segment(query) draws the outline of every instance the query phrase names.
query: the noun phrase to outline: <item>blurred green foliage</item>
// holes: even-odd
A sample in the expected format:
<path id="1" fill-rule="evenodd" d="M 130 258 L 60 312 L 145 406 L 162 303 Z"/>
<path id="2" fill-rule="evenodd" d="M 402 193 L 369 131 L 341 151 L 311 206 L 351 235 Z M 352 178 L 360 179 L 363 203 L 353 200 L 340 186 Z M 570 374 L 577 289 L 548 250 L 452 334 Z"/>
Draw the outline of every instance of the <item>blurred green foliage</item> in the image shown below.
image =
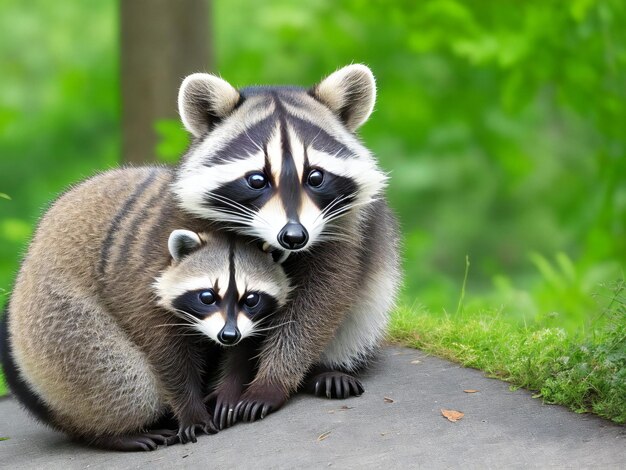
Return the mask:
<path id="1" fill-rule="evenodd" d="M 455 311 L 463 282 L 466 254 L 471 262 L 464 303 L 468 306 L 502 305 L 502 313 L 517 322 L 534 318 L 573 329 L 589 314 L 601 308 L 591 296 L 599 284 L 623 277 L 626 247 L 626 3 L 620 0 L 525 1 L 476 2 L 455 0 L 395 1 L 333 0 L 255 2 L 251 0 L 213 0 L 213 22 L 216 71 L 237 86 L 259 83 L 289 83 L 309 85 L 345 63 L 362 62 L 371 66 L 378 80 L 379 95 L 376 111 L 360 133 L 392 177 L 388 195 L 401 220 L 404 232 L 405 301 L 425 304 L 432 312 Z M 95 171 L 116 165 L 119 157 L 118 24 L 115 0 L 60 2 L 5 0 L 0 5 L 0 190 L 12 199 L 0 199 L 0 287 L 9 290 L 22 250 L 39 215 L 60 190 Z M 155 122 L 155 130 L 163 139 L 156 152 L 169 162 L 187 142 L 178 123 Z"/>
<path id="2" fill-rule="evenodd" d="M 2 0 L 0 7 L 0 191 L 8 195 L 10 200 L 0 198 L 0 289 L 9 290 L 23 251 L 39 216 L 56 195 L 70 184 L 92 174 L 95 169 L 103 169 L 117 164 L 119 153 L 119 94 L 116 5 L 113 1 L 50 2 L 39 0 L 27 3 L 16 0 Z M 0 303 L 4 303 L 4 296 L 0 295 Z"/>

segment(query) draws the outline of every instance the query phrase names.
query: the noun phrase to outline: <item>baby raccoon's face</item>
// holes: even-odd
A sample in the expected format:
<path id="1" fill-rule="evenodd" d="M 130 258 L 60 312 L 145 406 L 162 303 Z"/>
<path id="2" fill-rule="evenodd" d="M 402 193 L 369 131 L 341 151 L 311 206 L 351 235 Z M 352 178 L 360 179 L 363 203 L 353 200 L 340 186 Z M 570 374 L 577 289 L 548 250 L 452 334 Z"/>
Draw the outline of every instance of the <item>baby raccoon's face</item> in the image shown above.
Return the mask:
<path id="1" fill-rule="evenodd" d="M 225 347 L 235 345 L 244 338 L 260 332 L 262 321 L 272 314 L 285 303 L 290 289 L 288 281 L 280 265 L 272 260 L 271 256 L 250 245 L 238 242 L 231 236 L 216 234 L 199 234 L 186 230 L 175 230 L 170 236 L 168 246 L 173 259 L 172 265 L 161 273 L 154 284 L 160 305 L 186 320 L 194 328 Z"/>

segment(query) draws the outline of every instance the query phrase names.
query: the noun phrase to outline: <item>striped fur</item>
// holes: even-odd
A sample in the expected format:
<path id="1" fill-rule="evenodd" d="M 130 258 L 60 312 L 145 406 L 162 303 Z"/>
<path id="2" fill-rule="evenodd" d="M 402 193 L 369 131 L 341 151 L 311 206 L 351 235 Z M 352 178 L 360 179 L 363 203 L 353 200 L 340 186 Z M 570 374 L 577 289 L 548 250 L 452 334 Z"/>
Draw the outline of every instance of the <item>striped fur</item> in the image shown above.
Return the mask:
<path id="1" fill-rule="evenodd" d="M 307 371 L 322 369 L 356 371 L 372 356 L 382 338 L 400 281 L 397 222 L 385 202 L 383 193 L 387 180 L 374 157 L 353 133 L 368 119 L 373 109 L 376 92 L 373 75 L 364 65 L 352 65 L 337 71 L 312 88 L 264 86 L 235 89 L 224 85 L 223 80 L 206 74 L 196 74 L 181 86 L 180 111 L 183 121 L 194 137 L 193 142 L 177 169 L 172 188 L 180 207 L 189 214 L 219 223 L 221 227 L 260 239 L 267 245 L 291 252 L 284 266 L 295 288 L 292 297 L 278 320 L 284 325 L 271 331 L 262 348 L 258 373 L 242 402 L 261 401 L 271 395 L 274 409 L 306 380 Z M 195 91 L 201 89 L 213 90 L 205 96 L 200 108 L 185 99 L 189 85 Z M 195 125 L 201 109 L 218 109 L 222 112 L 217 120 L 210 111 Z M 319 186 L 311 179 L 317 170 L 324 176 Z M 218 89 L 228 90 L 224 97 L 219 97 Z"/>
<path id="2" fill-rule="evenodd" d="M 281 268 L 266 254 L 244 241 L 212 231 L 209 223 L 181 213 L 169 192 L 173 171 L 159 167 L 116 169 L 85 181 L 60 197 L 43 217 L 20 270 L 8 307 L 8 350 L 2 361 L 14 392 L 47 423 L 75 437 L 101 444 L 107 436 L 121 436 L 140 432 L 172 411 L 182 432 L 198 425 L 208 431 L 214 426 L 203 402 L 207 389 L 207 373 L 218 368 L 216 362 L 221 354 L 202 332 L 219 342 L 217 333 L 231 320 L 237 324 L 243 337 L 255 334 L 255 319 L 241 312 L 241 304 L 247 292 L 267 293 L 275 308 L 285 303 L 289 285 Z M 213 312 L 204 319 L 176 310 L 176 298 L 191 289 L 214 288 L 221 297 Z M 167 236 L 180 227 L 200 234 L 201 245 L 177 254 L 171 264 Z M 206 325 L 210 322 L 218 328 L 216 333 Z"/>
<path id="3" fill-rule="evenodd" d="M 306 250 L 317 242 L 335 238 L 336 232 L 330 221 L 353 206 L 358 207 L 369 203 L 381 195 L 387 179 L 368 150 L 340 123 L 331 110 L 315 98 L 315 93 L 293 87 L 242 88 L 237 107 L 212 131 L 196 140 L 181 162 L 173 188 L 182 208 L 190 214 L 236 226 L 239 232 L 261 238 L 276 248 L 285 249 L 277 239 L 281 229 L 289 222 L 301 223 L 309 234 L 308 245 L 298 249 Z M 267 175 L 269 184 L 265 191 L 255 191 L 247 186 L 244 176 L 256 172 Z M 307 175 L 315 168 L 322 169 L 326 179 L 324 187 L 317 190 L 306 185 Z M 181 107 L 180 112 L 184 122 L 188 122 L 188 111 Z M 187 92 L 183 86 L 181 96 Z"/>

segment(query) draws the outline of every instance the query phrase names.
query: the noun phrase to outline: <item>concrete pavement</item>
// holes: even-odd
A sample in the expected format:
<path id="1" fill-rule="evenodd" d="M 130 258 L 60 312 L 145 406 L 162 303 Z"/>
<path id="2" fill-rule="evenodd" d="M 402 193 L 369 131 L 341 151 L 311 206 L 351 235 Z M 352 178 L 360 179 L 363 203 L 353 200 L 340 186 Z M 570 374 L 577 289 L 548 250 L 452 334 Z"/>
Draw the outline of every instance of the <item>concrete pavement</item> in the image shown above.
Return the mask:
<path id="1" fill-rule="evenodd" d="M 411 349 L 387 347 L 380 361 L 363 380 L 366 390 L 364 396 L 345 400 L 330 400 L 298 395 L 278 412 L 257 423 L 237 425 L 214 436 L 200 436 L 197 444 L 177 445 L 148 453 L 116 453 L 87 448 L 71 443 L 62 435 L 42 427 L 32 420 L 10 399 L 0 400 L 0 437 L 10 438 L 0 442 L 0 468 L 14 469 L 31 468 L 61 469 L 158 468 L 383 468 L 626 468 L 626 429 L 590 415 L 578 415 L 562 407 L 544 405 L 527 391 L 510 392 L 508 384 L 484 377 L 481 372 L 465 368 Z M 459 422 L 450 422 L 441 415 L 440 408 L 462 411 L 465 415 Z M 463 393 L 467 389 L 475 389 L 478 393 Z"/>

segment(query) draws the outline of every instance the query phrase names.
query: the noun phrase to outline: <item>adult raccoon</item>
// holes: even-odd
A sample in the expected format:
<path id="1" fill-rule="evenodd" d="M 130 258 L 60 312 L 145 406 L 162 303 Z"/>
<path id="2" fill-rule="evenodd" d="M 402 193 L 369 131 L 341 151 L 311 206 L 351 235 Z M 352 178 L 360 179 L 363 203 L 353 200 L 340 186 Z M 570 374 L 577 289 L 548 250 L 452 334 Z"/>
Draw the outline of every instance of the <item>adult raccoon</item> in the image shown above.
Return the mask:
<path id="1" fill-rule="evenodd" d="M 169 168 L 116 169 L 93 177 L 61 196 L 42 218 L 16 280 L 2 330 L 2 358 L 5 375 L 13 393 L 39 420 L 93 445 L 121 450 L 152 450 L 159 444 L 194 441 L 197 429 L 214 433 L 237 403 L 244 384 L 252 380 L 250 341 L 242 339 L 259 333 L 259 322 L 285 304 L 290 285 L 280 266 L 259 249 L 231 235 L 217 232 L 206 233 L 207 223 L 180 213 L 168 191 L 173 176 Z M 207 338 L 220 345 L 239 345 L 226 350 L 216 394 L 218 418 L 216 427 L 204 402 L 207 389 L 207 374 L 218 369 L 218 352 Z M 155 430 L 170 411 L 175 419 L 179 431 Z"/>
<path id="2" fill-rule="evenodd" d="M 238 405 L 237 415 L 245 421 L 254 420 L 281 406 L 292 392 L 302 386 L 317 394 L 340 398 L 361 393 L 362 385 L 348 373 L 356 371 L 368 361 L 383 336 L 399 283 L 398 234 L 396 220 L 385 201 L 383 193 L 387 178 L 354 133 L 368 118 L 374 106 L 376 90 L 373 75 L 367 67 L 355 64 L 340 69 L 310 89 L 274 86 L 249 87 L 238 90 L 220 78 L 206 74 L 193 74 L 183 81 L 179 94 L 179 113 L 186 128 L 194 138 L 177 169 L 173 189 L 183 210 L 200 218 L 216 221 L 232 230 L 263 240 L 265 249 L 291 252 L 283 266 L 296 289 L 278 321 L 284 325 L 271 331 L 262 348 L 258 373 Z"/>

